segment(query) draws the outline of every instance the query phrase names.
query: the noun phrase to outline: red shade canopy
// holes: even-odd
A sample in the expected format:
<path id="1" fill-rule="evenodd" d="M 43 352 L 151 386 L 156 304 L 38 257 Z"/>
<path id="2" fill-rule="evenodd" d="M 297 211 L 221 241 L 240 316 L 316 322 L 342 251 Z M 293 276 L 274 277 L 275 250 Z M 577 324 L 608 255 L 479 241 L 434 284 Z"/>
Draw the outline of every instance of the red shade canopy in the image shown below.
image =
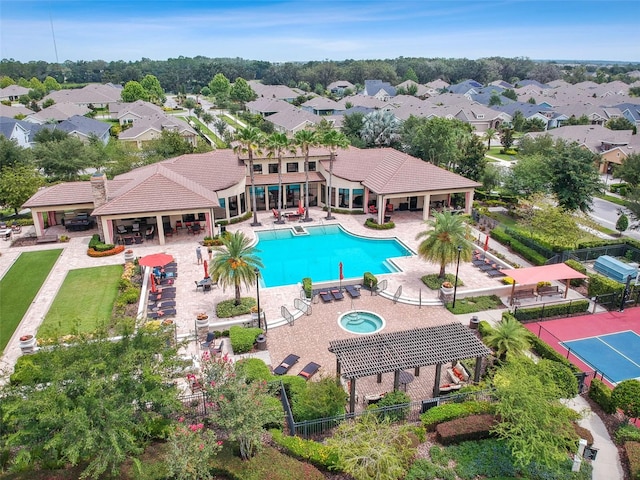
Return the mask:
<path id="1" fill-rule="evenodd" d="M 581 273 L 575 270 L 563 263 L 558 264 L 516 269 L 504 269 L 499 271 L 514 279 L 515 283 L 520 284 L 537 284 L 538 282 L 558 280 L 579 279 L 587 278 L 587 275 Z"/>
<path id="2" fill-rule="evenodd" d="M 162 253 L 148 255 L 139 259 L 139 265 L 144 266 L 152 267 L 159 266 L 164 266 L 171 262 L 175 259 L 170 255 Z"/>

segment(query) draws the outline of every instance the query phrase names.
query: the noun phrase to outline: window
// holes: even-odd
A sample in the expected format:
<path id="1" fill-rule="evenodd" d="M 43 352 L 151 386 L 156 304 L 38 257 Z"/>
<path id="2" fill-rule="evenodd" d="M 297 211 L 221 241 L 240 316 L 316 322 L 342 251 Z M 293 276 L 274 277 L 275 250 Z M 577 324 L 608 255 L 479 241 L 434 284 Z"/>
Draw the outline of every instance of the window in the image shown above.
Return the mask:
<path id="1" fill-rule="evenodd" d="M 293 173 L 298 172 L 298 163 L 296 162 L 291 162 L 287 163 L 287 172 L 289 173 Z"/>
<path id="2" fill-rule="evenodd" d="M 308 161 L 309 171 L 312 172 L 316 171 L 316 162 L 314 161 L 310 161 L 309 163 Z"/>
<path id="3" fill-rule="evenodd" d="M 258 173 L 262 173 L 262 165 L 260 164 L 255 164 L 254 162 L 253 168 L 254 172 Z"/>
<path id="4" fill-rule="evenodd" d="M 278 164 L 276 163 L 272 164 L 270 164 L 268 165 L 269 171 L 270 174 L 274 174 L 278 173 Z"/>
<path id="5" fill-rule="evenodd" d="M 219 198 L 219 203 L 220 207 L 224 209 L 225 208 L 226 200 L 225 198 Z"/>

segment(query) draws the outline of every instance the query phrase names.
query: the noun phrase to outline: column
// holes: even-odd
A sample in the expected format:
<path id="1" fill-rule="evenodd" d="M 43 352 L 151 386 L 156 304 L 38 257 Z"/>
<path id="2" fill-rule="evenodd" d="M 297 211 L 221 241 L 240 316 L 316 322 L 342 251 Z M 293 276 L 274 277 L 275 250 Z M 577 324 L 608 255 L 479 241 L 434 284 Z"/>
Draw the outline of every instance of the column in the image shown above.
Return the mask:
<path id="1" fill-rule="evenodd" d="M 473 201 L 474 194 L 474 190 L 469 190 L 471 191 L 465 192 L 465 214 L 470 215 L 471 213 Z"/>
<path id="2" fill-rule="evenodd" d="M 430 214 L 430 194 L 426 194 L 423 199 L 423 213 L 422 217 L 423 221 L 429 220 L 428 219 Z"/>
<path id="3" fill-rule="evenodd" d="M 161 216 L 156 215 L 156 224 L 158 236 L 159 244 L 161 245 L 165 245 L 164 224 L 163 226 L 162 220 L 162 216 L 160 215 Z"/>

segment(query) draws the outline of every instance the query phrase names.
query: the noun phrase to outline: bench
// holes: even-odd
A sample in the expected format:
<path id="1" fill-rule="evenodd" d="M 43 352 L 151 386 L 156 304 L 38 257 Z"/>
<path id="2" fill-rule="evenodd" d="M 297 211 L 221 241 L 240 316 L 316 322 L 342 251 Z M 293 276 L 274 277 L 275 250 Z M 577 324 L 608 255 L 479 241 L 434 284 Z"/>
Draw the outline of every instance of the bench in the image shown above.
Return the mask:
<path id="1" fill-rule="evenodd" d="M 38 237 L 36 241 L 37 244 L 46 243 L 54 243 L 58 242 L 58 238 L 57 235 L 43 235 L 45 236 Z"/>
<path id="2" fill-rule="evenodd" d="M 538 287 L 537 292 L 538 295 L 542 297 L 543 296 L 564 295 L 564 290 L 558 289 L 560 288 L 557 285 L 553 286 L 544 286 Z"/>
<path id="3" fill-rule="evenodd" d="M 530 298 L 536 298 L 537 296 L 533 288 L 529 289 L 516 290 L 510 298 L 510 302 L 514 302 L 518 300 Z"/>

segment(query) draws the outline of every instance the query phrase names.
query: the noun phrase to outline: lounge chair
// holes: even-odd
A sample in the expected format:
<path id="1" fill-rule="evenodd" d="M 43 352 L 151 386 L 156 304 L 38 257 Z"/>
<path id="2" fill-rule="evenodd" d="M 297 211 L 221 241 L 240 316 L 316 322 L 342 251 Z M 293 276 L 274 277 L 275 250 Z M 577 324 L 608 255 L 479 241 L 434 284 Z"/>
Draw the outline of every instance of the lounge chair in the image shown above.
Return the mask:
<path id="1" fill-rule="evenodd" d="M 123 225 L 117 225 L 117 233 L 122 234 L 127 234 L 127 230 L 125 226 Z"/>
<path id="2" fill-rule="evenodd" d="M 201 343 L 201 348 L 209 348 L 213 345 L 215 338 L 215 333 L 213 332 L 209 332 L 208 331 L 207 336 L 205 341 Z"/>
<path id="3" fill-rule="evenodd" d="M 493 270 L 494 268 L 493 266 L 489 264 L 485 264 L 485 265 L 478 266 L 480 270 L 486 272 L 490 270 Z"/>
<path id="4" fill-rule="evenodd" d="M 148 313 L 147 317 L 155 319 L 168 317 L 169 316 L 175 316 L 177 312 L 176 313 L 176 309 L 170 308 L 166 308 L 168 309 L 157 310 L 159 311 L 155 312 Z"/>
<path id="5" fill-rule="evenodd" d="M 167 292 L 164 291 L 160 293 L 150 293 L 149 298 L 150 301 L 155 301 L 171 299 L 175 299 L 176 293 L 171 291 Z"/>
<path id="6" fill-rule="evenodd" d="M 286 374 L 293 365 L 298 362 L 299 356 L 293 354 L 289 354 L 274 370 L 273 373 L 276 375 L 282 375 Z"/>
<path id="7" fill-rule="evenodd" d="M 368 212 L 371 214 L 375 214 L 379 211 L 377 209 L 374 205 L 370 205 L 368 208 Z"/>
<path id="8" fill-rule="evenodd" d="M 330 292 L 333 297 L 337 300 L 343 300 L 344 298 L 344 296 L 339 289 L 332 289 Z"/>
<path id="9" fill-rule="evenodd" d="M 313 376 L 319 370 L 321 366 L 318 364 L 314 362 L 310 362 L 304 367 L 298 375 L 306 379 L 307 380 Z"/>
<path id="10" fill-rule="evenodd" d="M 318 294 L 324 302 L 329 302 L 333 301 L 334 297 L 333 296 L 330 292 L 326 291 L 320 291 Z"/>
<path id="11" fill-rule="evenodd" d="M 359 290 L 352 285 L 347 285 L 346 284 L 345 289 L 349 295 L 353 298 L 357 298 L 361 296 L 361 294 Z"/>
<path id="12" fill-rule="evenodd" d="M 225 340 L 221 340 L 220 344 L 216 347 L 216 346 L 210 348 L 210 353 L 215 356 L 220 355 L 221 355 L 223 351 L 224 341 Z"/>
<path id="13" fill-rule="evenodd" d="M 505 274 L 500 271 L 496 269 L 494 269 L 486 271 L 487 275 L 492 278 L 502 277 L 506 276 Z"/>

